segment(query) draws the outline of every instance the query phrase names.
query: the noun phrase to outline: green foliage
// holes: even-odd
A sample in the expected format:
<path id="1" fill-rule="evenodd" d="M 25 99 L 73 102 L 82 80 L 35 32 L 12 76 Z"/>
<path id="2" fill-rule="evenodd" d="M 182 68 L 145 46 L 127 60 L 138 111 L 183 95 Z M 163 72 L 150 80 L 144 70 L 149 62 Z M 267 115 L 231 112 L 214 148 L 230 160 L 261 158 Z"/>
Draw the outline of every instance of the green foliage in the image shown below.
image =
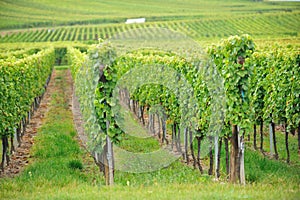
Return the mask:
<path id="1" fill-rule="evenodd" d="M 267 94 L 264 87 L 264 83 L 263 82 L 266 77 L 267 73 L 266 71 L 267 65 L 267 54 L 262 52 L 261 53 L 255 52 L 254 52 L 252 56 L 249 60 L 249 66 L 252 67 L 250 83 L 250 87 L 249 85 L 250 91 L 249 96 L 251 97 L 250 100 L 250 104 L 252 111 L 251 119 L 255 124 L 259 124 L 259 123 L 263 118 L 263 109 L 265 105 L 264 98 Z"/>
<path id="2" fill-rule="evenodd" d="M 7 135 L 12 134 L 14 129 L 24 116 L 25 117 L 31 106 L 35 97 L 39 97 L 43 94 L 45 90 L 46 82 L 50 75 L 53 67 L 54 61 L 54 48 L 48 48 L 48 49 L 41 51 L 36 54 L 17 60 L 13 59 L 15 58 L 0 61 L 0 94 L 1 98 L 0 105 L 0 135 Z"/>
<path id="3" fill-rule="evenodd" d="M 12 57 L 15 57 L 17 59 L 21 59 L 26 57 L 30 55 L 32 55 L 37 53 L 42 49 L 36 48 L 19 48 L 21 49 L 17 48 L 19 49 L 10 49 L 7 51 L 1 52 L 0 55 L 0 59 L 12 59 Z"/>
<path id="4" fill-rule="evenodd" d="M 104 42 L 100 42 L 99 44 L 92 47 L 89 51 L 89 56 L 90 64 L 99 67 L 99 72 L 98 79 L 99 79 L 97 87 L 95 91 L 95 100 L 94 102 L 97 116 L 97 120 L 101 128 L 104 132 L 106 134 L 111 138 L 113 142 L 118 142 L 118 135 L 121 134 L 121 131 L 116 123 L 114 119 L 115 115 L 112 111 L 111 107 L 115 105 L 111 98 L 114 89 L 117 81 L 117 70 L 112 63 L 115 61 L 116 55 L 115 51 L 111 45 L 111 44 Z M 109 121 L 109 127 L 107 127 L 107 121 Z"/>
<path id="5" fill-rule="evenodd" d="M 73 47 L 69 46 L 67 50 L 68 63 L 71 65 L 71 71 L 73 79 L 74 79 L 75 93 L 78 99 L 83 119 L 83 123 L 85 132 L 88 137 L 89 141 L 89 147 L 92 153 L 97 147 L 98 151 L 102 151 L 101 147 L 103 139 L 102 135 L 102 130 L 98 123 L 96 116 L 95 105 L 94 106 L 95 94 L 95 89 L 97 88 L 99 77 L 99 66 L 91 63 L 88 57 L 83 53 L 82 53 L 77 49 Z"/>
<path id="6" fill-rule="evenodd" d="M 241 128 L 245 128 L 249 127 L 250 118 L 249 105 L 249 76 L 251 68 L 247 63 L 249 58 L 253 52 L 255 47 L 252 38 L 248 35 L 243 35 L 239 36 L 232 36 L 225 40 L 222 40 L 220 44 L 209 49 L 209 54 L 212 58 L 217 67 L 218 71 L 221 75 L 224 80 L 224 87 L 226 96 L 226 100 L 225 123 L 230 123 L 235 125 L 239 125 Z"/>
<path id="7" fill-rule="evenodd" d="M 287 123 L 289 129 L 294 129 L 298 127 L 300 122 L 299 112 L 300 106 L 299 102 L 300 88 L 298 83 L 299 81 L 299 49 L 292 47 L 272 46 L 274 47 L 263 49 L 255 53 L 250 59 L 250 63 L 253 68 L 253 73 L 251 79 L 251 103 L 254 120 L 256 123 L 259 118 L 269 122 L 272 120 L 277 123 Z"/>
<path id="8" fill-rule="evenodd" d="M 101 42 L 97 45 L 92 45 L 88 51 L 88 55 L 86 56 L 77 49 L 70 47 L 68 49 L 68 58 L 71 68 L 72 75 L 75 80 L 76 94 L 78 98 L 84 122 L 85 131 L 88 136 L 90 149 L 94 152 L 101 152 L 102 150 L 103 141 L 105 138 L 105 134 L 107 134 L 112 138 L 114 142 L 118 142 L 118 137 L 121 133 L 121 131 L 116 124 L 114 120 L 114 114 L 111 110 L 112 103 L 111 98 L 113 90 L 117 80 L 117 76 L 116 69 L 114 69 L 112 64 L 116 56 L 114 51 L 110 44 L 105 42 Z M 106 127 L 107 120 L 110 121 L 110 126 Z M 104 81 L 99 81 L 103 79 Z"/>
<path id="9" fill-rule="evenodd" d="M 199 68 L 183 58 L 174 54 L 150 50 L 141 50 L 127 53 L 115 59 L 113 47 L 107 43 L 101 43 L 89 50 L 89 64 L 84 65 L 94 67 L 94 71 L 87 67 L 89 76 L 93 76 L 98 85 L 95 93 L 89 93 L 94 99 L 94 104 L 89 104 L 91 111 L 95 105 L 97 118 L 92 121 L 89 114 L 89 126 L 100 125 L 101 130 L 106 131 L 106 118 L 111 122 L 108 133 L 115 142 L 119 141 L 121 132 L 114 120 L 118 112 L 112 112 L 111 108 L 115 106 L 116 102 L 112 101 L 112 93 L 118 80 L 120 88 L 128 91 L 131 99 L 137 101 L 142 106 L 149 108 L 149 112 L 156 112 L 155 107 L 159 105 L 164 109 L 166 120 L 170 123 L 179 123 L 183 116 L 188 120 L 197 120 L 197 133 L 201 135 L 208 135 L 211 121 L 224 120 L 216 117 L 216 113 L 223 115 L 225 120 L 220 122 L 224 125 L 221 135 L 230 133 L 229 123 L 236 124 L 243 128 L 249 128 L 253 123 L 257 123 L 260 119 L 265 118 L 264 114 L 269 117 L 266 113 L 266 94 L 273 95 L 268 92 L 269 83 L 274 86 L 270 78 L 288 73 L 292 84 L 296 76 L 290 76 L 297 74 L 297 51 L 292 51 L 286 58 L 272 49 L 269 53 L 254 52 L 255 44 L 249 35 L 241 36 L 232 36 L 209 49 L 209 53 L 216 67 L 208 61 L 202 64 L 203 68 Z M 191 106 L 177 97 L 179 93 L 184 93 L 184 89 L 180 90 L 148 81 L 152 77 L 151 73 L 135 88 L 131 78 L 123 81 L 122 77 L 138 67 L 140 74 L 145 74 L 147 66 L 157 66 L 158 70 L 162 66 L 176 71 L 178 76 L 174 77 L 165 75 L 163 70 L 151 72 L 156 76 L 163 75 L 165 80 L 178 82 L 178 78 L 185 79 L 192 87 L 194 91 L 189 91 L 197 101 L 199 110 L 195 110 L 197 115 L 184 116 L 181 106 Z M 294 123 L 293 128 L 299 123 L 297 116 L 297 98 L 298 85 L 294 84 L 290 87 L 285 76 L 277 82 L 276 91 L 284 91 L 285 96 L 296 102 L 289 107 L 290 116 L 288 120 Z M 282 102 L 289 105 L 276 93 L 276 109 Z M 216 99 L 222 102 L 225 94 L 226 99 L 224 107 L 216 107 Z M 92 142 L 98 145 L 102 144 L 103 136 L 97 139 L 93 138 Z M 79 82 L 86 93 L 87 84 L 91 84 L 85 80 L 79 79 L 86 82 Z M 103 79 L 99 82 L 99 68 L 103 68 Z M 217 113 L 216 110 L 221 110 L 226 107 L 225 112 Z M 86 104 L 86 96 L 82 96 L 82 102 Z M 270 70 L 280 70 L 273 75 Z M 291 88 L 296 92 L 293 96 L 290 92 Z M 278 55 L 271 59 L 269 55 Z M 185 95 L 186 99 L 192 96 Z M 137 73 L 134 77 L 140 77 Z M 224 83 L 224 91 L 221 90 Z M 90 109 L 82 109 L 86 112 Z M 281 116 L 287 116 L 284 112 Z M 272 100 L 275 96 L 267 99 Z"/>
<path id="10" fill-rule="evenodd" d="M 67 60 L 66 60 L 65 56 L 67 52 L 67 48 L 63 47 L 65 48 L 55 48 L 55 64 L 58 65 L 65 65 L 67 64 Z"/>
<path id="11" fill-rule="evenodd" d="M 82 53 L 76 48 L 69 46 L 67 49 L 67 57 L 68 63 L 71 67 L 71 73 L 74 80 L 76 80 L 76 74 L 79 70 L 79 68 L 83 65 L 84 57 L 85 55 Z"/>
<path id="12" fill-rule="evenodd" d="M 290 57 L 287 58 L 288 60 L 284 74 L 286 74 L 288 80 L 287 87 L 290 87 L 290 92 L 287 96 L 286 103 L 286 111 L 285 109 L 286 114 L 285 118 L 287 119 L 287 123 L 290 128 L 292 129 L 296 129 L 296 127 L 300 126 L 300 74 L 300 52 L 294 51 L 296 52 L 291 53 Z"/>
<path id="13" fill-rule="evenodd" d="M 191 74 L 194 67 L 185 59 L 179 56 L 165 52 L 147 51 L 131 52 L 119 58 L 115 63 L 118 70 L 118 77 L 121 78 L 124 74 L 132 69 L 138 69 L 142 74 L 143 68 L 150 66 L 157 67 L 158 71 L 166 69 L 167 70 L 158 72 L 162 78 L 169 81 L 159 80 L 155 76 L 156 72 L 152 72 L 147 74 L 150 84 L 146 83 L 137 88 L 132 87 L 133 81 L 135 80 L 122 80 L 121 86 L 126 85 L 128 88 L 122 88 L 130 91 L 130 98 L 139 102 L 141 106 L 151 107 L 157 105 L 161 105 L 164 109 L 166 113 L 165 113 L 170 122 L 174 122 L 179 123 L 181 118 L 180 113 L 182 107 L 187 106 L 187 102 L 183 102 L 190 97 L 186 94 L 188 89 L 187 87 L 189 83 L 192 86 L 194 80 Z M 174 80 L 169 79 L 174 77 Z M 151 81 L 149 77 L 153 78 Z"/>

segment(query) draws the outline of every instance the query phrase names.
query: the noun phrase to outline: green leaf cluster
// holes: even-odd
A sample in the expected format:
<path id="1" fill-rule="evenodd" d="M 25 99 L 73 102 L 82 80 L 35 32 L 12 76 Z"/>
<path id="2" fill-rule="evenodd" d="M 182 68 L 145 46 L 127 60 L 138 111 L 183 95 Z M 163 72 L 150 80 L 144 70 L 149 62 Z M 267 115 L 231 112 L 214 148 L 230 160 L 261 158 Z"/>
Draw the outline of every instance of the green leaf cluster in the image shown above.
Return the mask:
<path id="1" fill-rule="evenodd" d="M 30 109 L 35 97 L 40 97 L 44 92 L 46 87 L 46 83 L 52 71 L 53 66 L 55 59 L 54 48 L 48 48 L 30 56 L 20 59 L 15 60 L 15 59 L 10 60 L 10 59 L 0 61 L 0 94 L 1 98 L 0 103 L 0 135 L 8 135 L 13 134 L 14 130 L 22 119 L 25 118 Z"/>
<path id="2" fill-rule="evenodd" d="M 250 60 L 250 62 L 253 68 L 253 75 L 251 79 L 251 104 L 254 123 L 259 119 L 269 122 L 273 120 L 276 123 L 286 123 L 290 129 L 294 129 L 298 127 L 300 122 L 300 118 L 299 114 L 300 108 L 300 78 L 300 68 L 299 64 L 300 62 L 299 49 L 292 47 L 285 47 L 274 45 L 274 46 L 263 49 L 258 52 L 254 53 Z"/>
<path id="3" fill-rule="evenodd" d="M 250 123 L 249 95 L 249 82 L 251 67 L 248 63 L 248 61 L 254 51 L 255 47 L 253 40 L 249 35 L 243 35 L 239 36 L 232 36 L 227 39 L 222 40 L 218 45 L 213 45 L 208 51 L 208 53 L 217 67 L 218 72 L 224 80 L 224 87 L 226 98 L 225 124 L 232 124 L 237 125 L 242 128 L 248 128 Z"/>

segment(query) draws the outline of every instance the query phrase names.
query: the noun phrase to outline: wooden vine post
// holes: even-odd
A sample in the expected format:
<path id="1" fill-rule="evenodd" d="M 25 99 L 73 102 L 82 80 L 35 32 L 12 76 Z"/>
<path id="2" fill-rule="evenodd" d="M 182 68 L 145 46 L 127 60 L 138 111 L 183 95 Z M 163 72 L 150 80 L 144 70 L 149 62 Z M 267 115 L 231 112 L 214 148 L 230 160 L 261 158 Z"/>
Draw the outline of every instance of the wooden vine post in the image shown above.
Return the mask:
<path id="1" fill-rule="evenodd" d="M 230 139 L 231 144 L 230 155 L 230 182 L 234 183 L 238 182 L 240 175 L 239 176 L 240 170 L 240 166 L 239 151 L 239 147 L 238 142 L 239 138 L 238 133 L 238 129 L 237 125 L 232 124 L 232 135 Z"/>
<path id="2" fill-rule="evenodd" d="M 106 185 L 113 185 L 114 183 L 114 173 L 113 156 L 113 146 L 112 142 L 110 138 L 107 133 L 106 138 L 105 153 L 105 163 L 106 161 L 105 170 L 105 175 Z M 109 131 L 109 127 L 110 123 L 107 119 L 106 124 L 107 128 L 107 132 Z"/>

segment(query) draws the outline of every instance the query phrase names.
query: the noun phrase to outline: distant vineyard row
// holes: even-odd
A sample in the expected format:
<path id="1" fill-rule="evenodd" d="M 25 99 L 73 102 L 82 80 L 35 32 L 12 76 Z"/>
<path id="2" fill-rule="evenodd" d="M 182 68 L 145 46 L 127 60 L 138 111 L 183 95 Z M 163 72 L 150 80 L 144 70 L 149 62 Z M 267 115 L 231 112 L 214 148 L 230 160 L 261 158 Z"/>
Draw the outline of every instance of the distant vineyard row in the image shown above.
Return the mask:
<path id="1" fill-rule="evenodd" d="M 254 15 L 240 18 L 222 19 L 199 20 L 187 21 L 179 21 L 163 22 L 139 24 L 128 25 L 122 24 L 102 26 L 94 26 L 96 25 L 77 27 L 65 27 L 49 29 L 41 29 L 37 30 L 13 33 L 0 37 L 0 43 L 13 42 L 36 42 L 59 41 L 83 41 L 90 42 L 99 38 L 110 38 L 116 34 L 126 31 L 138 28 L 167 28 L 172 30 L 181 32 L 196 39 L 207 38 L 219 38 L 237 34 L 242 32 L 250 34 L 256 37 L 264 37 L 273 36 L 283 37 L 298 36 L 300 28 L 298 19 L 300 18 L 300 13 L 269 15 Z M 155 37 L 160 33 L 153 31 L 151 34 Z"/>

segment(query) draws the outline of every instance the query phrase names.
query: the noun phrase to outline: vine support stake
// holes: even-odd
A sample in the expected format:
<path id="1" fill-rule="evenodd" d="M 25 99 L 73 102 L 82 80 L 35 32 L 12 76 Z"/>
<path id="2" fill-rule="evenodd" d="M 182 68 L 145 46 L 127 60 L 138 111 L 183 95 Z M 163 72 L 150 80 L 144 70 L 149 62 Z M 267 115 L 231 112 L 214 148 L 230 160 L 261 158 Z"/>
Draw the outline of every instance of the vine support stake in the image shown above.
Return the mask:
<path id="1" fill-rule="evenodd" d="M 270 155 L 273 156 L 274 154 L 274 147 L 273 143 L 274 145 L 273 138 L 273 131 L 272 122 L 270 122 L 269 126 L 269 130 L 270 144 Z"/>
<path id="2" fill-rule="evenodd" d="M 108 178 L 107 176 L 108 181 L 108 185 L 113 185 L 114 183 L 114 174 L 113 157 L 113 152 L 112 143 L 109 136 L 108 137 L 108 132 L 110 123 L 107 119 L 106 123 L 107 129 L 106 144 L 107 142 L 107 153 L 106 157 L 107 155 L 108 173 Z"/>

